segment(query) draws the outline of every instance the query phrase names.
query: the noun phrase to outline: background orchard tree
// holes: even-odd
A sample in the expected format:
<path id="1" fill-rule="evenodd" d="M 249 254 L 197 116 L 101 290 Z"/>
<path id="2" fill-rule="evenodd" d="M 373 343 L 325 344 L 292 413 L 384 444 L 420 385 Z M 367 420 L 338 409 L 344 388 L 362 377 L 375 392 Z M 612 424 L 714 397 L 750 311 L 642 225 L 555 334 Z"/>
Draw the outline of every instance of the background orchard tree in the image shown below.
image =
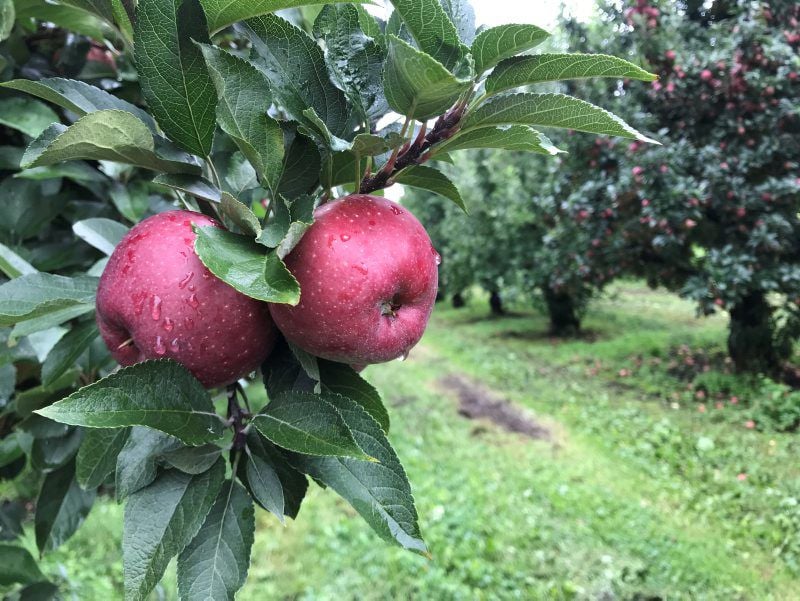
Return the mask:
<path id="1" fill-rule="evenodd" d="M 800 64 L 797 3 L 789 2 L 758 3 L 723 1 L 706 4 L 691 2 L 641 2 L 623 7 L 611 2 L 604 7 L 605 19 L 591 29 L 577 23 L 565 23 L 574 47 L 638 58 L 660 76 L 649 89 L 627 83 L 621 87 L 595 82 L 579 91 L 588 98 L 616 98 L 615 108 L 629 118 L 636 118 L 666 143 L 656 151 L 634 142 L 616 155 L 620 163 L 618 184 L 607 197 L 607 206 L 619 214 L 628 271 L 645 276 L 652 285 L 663 285 L 697 301 L 699 310 L 707 314 L 724 308 L 730 312 L 729 354 L 738 370 L 778 373 L 797 336 L 800 265 L 798 261 L 799 140 L 800 120 L 797 114 Z"/>
<path id="2" fill-rule="evenodd" d="M 549 36 L 535 25 L 507 25 L 476 32 L 470 5 L 460 1 L 395 0 L 389 21 L 378 20 L 357 4 L 327 4 L 317 13 L 296 0 L 269 2 L 198 0 L 83 1 L 0 0 L 0 126 L 2 130 L 0 217 L 0 477 L 13 478 L 20 501 L 2 504 L 0 565 L 11 567 L 0 584 L 15 594 L 54 598 L 58 591 L 18 539 L 32 507 L 36 543 L 42 554 L 63 544 L 81 524 L 98 494 L 111 493 L 125 503 L 122 553 L 125 599 L 146 599 L 176 556 L 179 594 L 184 599 L 230 599 L 244 583 L 250 559 L 256 505 L 282 519 L 297 516 L 310 478 L 346 498 L 382 539 L 427 556 L 407 476 L 387 438 L 389 416 L 377 392 L 348 365 L 319 358 L 280 339 L 261 368 L 261 376 L 209 391 L 180 362 L 176 344 L 153 341 L 154 354 L 165 357 L 118 369 L 98 335 L 94 307 L 99 276 L 132 225 L 131 244 L 143 236 L 142 220 L 158 213 L 148 224 L 179 217 L 166 211 L 181 208 L 217 218 L 226 228 L 210 226 L 200 215 L 174 248 L 243 295 L 270 304 L 297 305 L 304 292 L 284 262 L 314 223 L 316 209 L 348 191 L 374 193 L 396 183 L 433 191 L 461 206 L 464 200 L 452 180 L 434 166 L 459 149 L 496 148 L 549 153 L 549 141 L 534 127 L 559 127 L 649 141 L 626 123 L 594 105 L 560 93 L 515 91 L 541 82 L 590 75 L 652 79 L 652 75 L 625 61 L 608 57 L 520 55 Z M 132 302 L 131 311 L 159 321 L 167 332 L 176 326 L 161 311 L 163 299 L 151 291 L 144 303 Z M 249 406 L 246 390 L 263 384 L 269 400 L 262 406 Z M 205 311 L 215 300 L 188 296 L 191 305 Z M 287 15 L 301 28 L 274 12 L 283 8 L 299 9 Z M 191 292 L 191 278 L 172 283 Z M 111 346 L 121 352 L 133 339 Z M 164 265 L 174 259 L 165 247 Z"/>
<path id="3" fill-rule="evenodd" d="M 455 157 L 453 165 L 443 165 L 442 169 L 457 176 L 470 214 L 466 217 L 455 208 L 425 191 L 409 190 L 404 201 L 427 226 L 443 258 L 441 273 L 445 292 L 456 295 L 476 284 L 489 292 L 492 311 L 497 314 L 502 308 L 501 298 L 534 303 L 546 311 L 550 321 L 550 333 L 559 336 L 579 333 L 581 317 L 591 298 L 620 273 L 622 257 L 621 237 L 616 235 L 616 212 L 605 207 L 608 190 L 615 186 L 617 171 L 612 139 L 563 135 L 555 135 L 550 146 L 551 158 L 533 157 L 529 154 L 481 150 Z"/>

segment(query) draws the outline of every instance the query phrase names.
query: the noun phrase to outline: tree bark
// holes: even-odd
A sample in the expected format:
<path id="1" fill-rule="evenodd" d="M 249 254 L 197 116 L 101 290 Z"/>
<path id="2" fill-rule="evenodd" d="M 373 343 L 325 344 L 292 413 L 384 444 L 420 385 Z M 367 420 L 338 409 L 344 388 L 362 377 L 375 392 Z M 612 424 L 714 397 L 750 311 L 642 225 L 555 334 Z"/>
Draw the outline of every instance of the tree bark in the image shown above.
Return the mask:
<path id="1" fill-rule="evenodd" d="M 505 310 L 503 306 L 503 302 L 499 292 L 495 291 L 491 291 L 490 296 L 489 303 L 492 316 L 501 316 L 505 314 Z"/>
<path id="2" fill-rule="evenodd" d="M 574 300 L 568 293 L 562 292 L 555 292 L 549 286 L 545 286 L 543 290 L 548 313 L 550 320 L 550 334 L 556 336 L 562 337 L 567 336 L 573 336 L 580 332 L 580 320 L 577 313 L 577 309 Z"/>
<path id="3" fill-rule="evenodd" d="M 737 372 L 761 372 L 772 375 L 779 371 L 783 357 L 776 344 L 774 326 L 772 319 L 772 310 L 762 291 L 755 291 L 749 293 L 731 309 L 728 342 L 728 351 Z"/>
<path id="4" fill-rule="evenodd" d="M 457 293 L 453 295 L 451 300 L 453 308 L 461 308 L 465 306 L 465 301 L 461 293 Z"/>

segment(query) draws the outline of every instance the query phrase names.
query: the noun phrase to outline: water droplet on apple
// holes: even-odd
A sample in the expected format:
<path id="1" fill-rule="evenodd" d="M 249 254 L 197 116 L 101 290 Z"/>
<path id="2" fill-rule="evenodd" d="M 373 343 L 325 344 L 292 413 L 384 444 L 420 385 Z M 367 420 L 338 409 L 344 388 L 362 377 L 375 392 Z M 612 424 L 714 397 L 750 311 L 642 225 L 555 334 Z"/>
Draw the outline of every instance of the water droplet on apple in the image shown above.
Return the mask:
<path id="1" fill-rule="evenodd" d="M 152 300 L 151 316 L 154 321 L 158 321 L 161 316 L 161 309 L 162 299 L 157 295 L 153 295 Z"/>
<path id="2" fill-rule="evenodd" d="M 191 294 L 189 298 L 188 299 L 188 303 L 192 308 L 197 309 L 199 305 L 200 304 L 198 299 L 197 298 L 196 294 Z"/>
<path id="3" fill-rule="evenodd" d="M 134 303 L 134 313 L 138 316 L 142 314 L 144 306 L 146 299 L 146 295 L 135 295 L 132 299 Z"/>
<path id="4" fill-rule="evenodd" d="M 155 342 L 154 351 L 157 355 L 161 356 L 166 353 L 166 348 L 162 339 L 161 336 L 157 336 Z"/>
<path id="5" fill-rule="evenodd" d="M 184 320 L 184 325 L 187 330 L 192 330 L 195 326 L 193 318 L 187 317 Z"/>
<path id="6" fill-rule="evenodd" d="M 404 212 L 398 207 L 392 206 L 391 208 L 391 212 L 396 215 L 400 215 Z"/>
<path id="7" fill-rule="evenodd" d="M 196 286 L 194 284 L 190 284 L 188 287 L 188 290 L 193 292 L 194 291 L 196 290 Z"/>
<path id="8" fill-rule="evenodd" d="M 432 245 L 431 249 L 433 256 L 434 254 L 434 259 L 437 266 L 441 264 L 442 260 L 440 255 L 435 249 Z"/>
<path id="9" fill-rule="evenodd" d="M 185 288 L 187 286 L 194 276 L 194 272 L 189 272 L 183 277 L 185 278 L 181 279 L 178 285 L 181 289 Z"/>
<path id="10" fill-rule="evenodd" d="M 164 319 L 163 324 L 162 323 L 164 329 L 168 332 L 172 331 L 174 327 L 174 323 L 173 320 L 168 317 Z"/>
<path id="11" fill-rule="evenodd" d="M 346 234 L 342 234 L 340 237 L 340 238 L 342 242 L 346 242 L 350 240 L 350 236 Z"/>
<path id="12" fill-rule="evenodd" d="M 176 338 L 171 341 L 170 345 L 170 349 L 174 352 L 178 352 L 180 350 L 179 343 L 178 339 Z"/>

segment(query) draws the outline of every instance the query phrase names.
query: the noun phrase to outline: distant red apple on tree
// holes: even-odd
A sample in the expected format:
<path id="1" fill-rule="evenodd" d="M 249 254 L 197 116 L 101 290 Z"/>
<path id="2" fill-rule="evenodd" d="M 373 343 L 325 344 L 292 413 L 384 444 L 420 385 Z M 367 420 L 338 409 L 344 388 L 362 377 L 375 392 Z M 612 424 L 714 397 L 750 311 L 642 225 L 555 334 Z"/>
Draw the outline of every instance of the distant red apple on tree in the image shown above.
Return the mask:
<path id="1" fill-rule="evenodd" d="M 253 370 L 267 357 L 275 342 L 276 333 L 266 304 L 243 295 L 211 274 L 200 261 L 193 249 L 195 236 L 191 225 L 221 227 L 218 222 L 202 214 L 186 211 L 171 211 L 148 218 L 132 228 L 115 249 L 100 280 L 97 297 L 97 321 L 102 336 L 113 356 L 123 366 L 150 359 L 171 358 L 181 363 L 208 388 L 229 384 Z"/>
<path id="2" fill-rule="evenodd" d="M 299 282 L 302 290 L 300 302 L 297 306 L 271 304 L 271 311 L 276 324 L 290 342 L 315 355 L 343 363 L 370 364 L 388 361 L 405 355 L 421 338 L 434 304 L 437 289 L 439 256 L 424 228 L 408 210 L 385 198 L 367 195 L 352 195 L 324 205 L 316 211 L 314 225 L 308 230 L 299 244 L 285 259 L 287 266 Z"/>

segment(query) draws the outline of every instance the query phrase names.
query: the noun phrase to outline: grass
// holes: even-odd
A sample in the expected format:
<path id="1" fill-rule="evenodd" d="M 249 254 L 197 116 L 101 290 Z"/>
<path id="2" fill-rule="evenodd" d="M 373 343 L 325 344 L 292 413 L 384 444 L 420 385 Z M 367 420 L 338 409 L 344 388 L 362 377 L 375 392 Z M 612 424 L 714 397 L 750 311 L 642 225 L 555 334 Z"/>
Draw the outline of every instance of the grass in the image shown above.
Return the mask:
<path id="1" fill-rule="evenodd" d="M 732 404 L 729 391 L 698 382 L 731 381 L 715 358 L 724 347 L 724 318 L 695 319 L 692 306 L 672 296 L 626 282 L 594 305 L 584 324 L 591 338 L 561 341 L 545 337 L 546 320 L 526 309 L 502 319 L 489 319 L 487 307 L 479 298 L 462 310 L 438 307 L 424 340 L 406 362 L 369 367 L 365 374 L 382 391 L 393 420 L 391 436 L 411 480 L 432 562 L 391 547 L 376 538 L 350 507 L 330 492 L 313 488 L 297 520 L 284 527 L 265 512 L 260 512 L 248 583 L 237 598 L 248 601 L 271 599 L 593 599 L 597 598 L 732 599 L 792 599 L 800 588 L 800 518 L 796 436 L 761 430 L 751 423 L 760 399 L 740 397 Z M 109 501 L 98 504 L 79 533 L 64 547 L 46 557 L 45 571 L 67 578 L 67 599 L 121 599 L 119 548 L 122 509 Z M 525 410 L 551 433 L 550 440 L 532 440 L 458 415 L 458 394 L 443 381 L 450 375 L 475 384 L 474 393 L 501 395 Z M 687 378 L 681 370 L 697 365 L 697 348 L 710 366 Z M 160 598 L 175 598 L 173 574 L 160 592 Z"/>

